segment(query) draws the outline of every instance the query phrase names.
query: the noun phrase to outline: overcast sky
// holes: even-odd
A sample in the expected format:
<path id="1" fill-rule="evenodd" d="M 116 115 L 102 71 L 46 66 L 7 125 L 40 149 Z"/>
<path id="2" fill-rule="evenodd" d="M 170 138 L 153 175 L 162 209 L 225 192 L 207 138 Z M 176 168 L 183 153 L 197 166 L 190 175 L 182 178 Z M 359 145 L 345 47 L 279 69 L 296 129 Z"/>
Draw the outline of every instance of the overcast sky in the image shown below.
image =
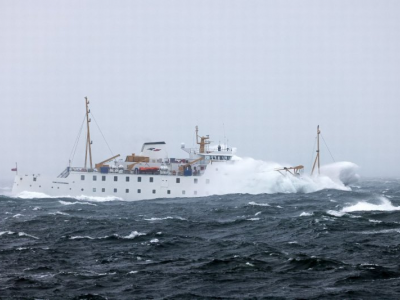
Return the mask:
<path id="1" fill-rule="evenodd" d="M 317 125 L 321 126 L 322 133 L 336 161 L 350 161 L 359 165 L 362 176 L 400 176 L 400 36 L 400 2 L 395 0 L 257 1 L 214 0 L 192 1 L 11 1 L 0 0 L 0 133 L 1 139 L 0 180 L 11 180 L 14 174 L 9 170 L 18 162 L 20 172 L 57 175 L 66 167 L 85 112 L 84 96 L 91 100 L 91 109 L 114 154 L 139 153 L 143 142 L 166 141 L 171 157 L 186 156 L 179 144 L 193 145 L 195 125 L 199 126 L 201 134 L 209 134 L 214 142 L 224 141 L 224 134 L 241 156 L 296 165 L 304 164 L 309 172 Z M 94 161 L 98 162 L 112 155 L 92 121 Z M 84 143 L 83 134 L 72 165 L 81 166 L 84 160 Z M 333 162 L 322 141 L 322 164 Z"/>

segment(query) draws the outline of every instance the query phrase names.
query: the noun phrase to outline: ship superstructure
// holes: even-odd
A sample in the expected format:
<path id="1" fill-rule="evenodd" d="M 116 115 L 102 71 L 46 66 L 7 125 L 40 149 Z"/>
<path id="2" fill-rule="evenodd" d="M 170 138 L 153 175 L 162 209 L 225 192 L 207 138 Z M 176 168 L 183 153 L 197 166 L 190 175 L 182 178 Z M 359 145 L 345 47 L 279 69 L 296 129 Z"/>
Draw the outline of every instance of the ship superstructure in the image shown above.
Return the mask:
<path id="1" fill-rule="evenodd" d="M 52 196 L 65 196 L 116 197 L 126 200 L 142 200 L 160 198 L 189 197 L 213 195 L 213 186 L 217 185 L 218 165 L 232 163 L 233 151 L 228 147 L 219 145 L 214 148 L 210 147 L 209 136 L 200 136 L 196 125 L 196 142 L 200 147 L 188 148 L 181 144 L 181 149 L 189 155 L 185 158 L 169 158 L 166 143 L 162 141 L 144 143 L 138 155 L 134 153 L 126 155 L 125 159 L 119 159 L 119 154 L 93 165 L 90 134 L 89 101 L 85 97 L 87 131 L 85 157 L 85 163 L 83 167 L 68 166 L 59 176 L 54 178 L 38 175 L 16 175 L 12 191 L 14 195 L 24 192 L 37 192 Z"/>

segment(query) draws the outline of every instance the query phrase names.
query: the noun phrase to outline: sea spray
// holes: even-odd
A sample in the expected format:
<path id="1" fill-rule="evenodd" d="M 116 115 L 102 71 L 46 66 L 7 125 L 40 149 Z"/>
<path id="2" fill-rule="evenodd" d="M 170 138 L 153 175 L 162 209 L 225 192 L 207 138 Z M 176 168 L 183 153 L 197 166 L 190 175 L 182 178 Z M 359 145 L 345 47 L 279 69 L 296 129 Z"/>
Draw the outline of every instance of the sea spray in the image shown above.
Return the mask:
<path id="1" fill-rule="evenodd" d="M 274 170 L 283 166 L 273 162 L 268 162 L 257 160 L 250 158 L 237 159 L 234 164 L 221 165 L 217 163 L 211 164 L 209 166 L 213 182 L 218 182 L 218 184 L 210 187 L 212 193 L 217 194 L 246 193 L 253 194 L 270 193 L 268 194 L 279 193 L 293 193 L 300 192 L 309 193 L 324 189 L 351 190 L 346 184 L 350 182 L 355 182 L 359 179 L 356 172 L 357 168 L 355 164 L 348 162 L 340 162 L 324 166 L 321 170 L 321 176 L 310 176 L 303 174 L 300 176 L 295 176 L 289 173 L 280 173 Z M 344 178 L 346 182 L 341 181 Z"/>

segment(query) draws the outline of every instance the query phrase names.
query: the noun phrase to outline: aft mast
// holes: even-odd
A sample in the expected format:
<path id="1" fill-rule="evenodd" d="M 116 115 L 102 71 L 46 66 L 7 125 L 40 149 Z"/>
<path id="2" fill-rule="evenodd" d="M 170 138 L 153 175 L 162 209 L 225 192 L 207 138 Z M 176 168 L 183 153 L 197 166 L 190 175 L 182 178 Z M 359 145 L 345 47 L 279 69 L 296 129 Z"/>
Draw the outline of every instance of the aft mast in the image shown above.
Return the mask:
<path id="1" fill-rule="evenodd" d="M 311 175 L 313 175 L 314 170 L 316 166 L 317 161 L 318 163 L 318 174 L 320 174 L 320 150 L 319 137 L 320 133 L 321 133 L 319 129 L 319 124 L 317 127 L 317 151 L 316 149 L 317 154 L 314 162 L 312 170 Z"/>
<path id="2" fill-rule="evenodd" d="M 85 97 L 86 109 L 87 131 L 86 152 L 85 155 L 85 169 L 87 169 L 87 157 L 89 152 L 90 164 L 90 169 L 93 169 L 92 164 L 91 142 L 90 133 L 90 128 L 89 124 L 91 121 L 91 119 L 89 119 L 89 115 L 90 111 L 89 106 L 89 102 L 87 98 L 88 97 Z"/>

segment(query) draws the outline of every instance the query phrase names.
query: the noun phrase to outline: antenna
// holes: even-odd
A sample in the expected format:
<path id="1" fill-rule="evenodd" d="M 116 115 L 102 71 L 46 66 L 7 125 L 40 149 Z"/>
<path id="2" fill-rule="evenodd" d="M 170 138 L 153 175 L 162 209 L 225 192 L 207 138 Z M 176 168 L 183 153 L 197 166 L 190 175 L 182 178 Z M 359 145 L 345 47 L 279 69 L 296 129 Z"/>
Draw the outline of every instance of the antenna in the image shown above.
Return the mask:
<path id="1" fill-rule="evenodd" d="M 317 151 L 316 149 L 317 154 L 314 162 L 311 174 L 312 176 L 317 162 L 318 160 L 318 175 L 320 175 L 320 152 L 319 141 L 319 137 L 320 133 L 321 133 L 319 129 L 319 124 L 317 127 Z"/>

